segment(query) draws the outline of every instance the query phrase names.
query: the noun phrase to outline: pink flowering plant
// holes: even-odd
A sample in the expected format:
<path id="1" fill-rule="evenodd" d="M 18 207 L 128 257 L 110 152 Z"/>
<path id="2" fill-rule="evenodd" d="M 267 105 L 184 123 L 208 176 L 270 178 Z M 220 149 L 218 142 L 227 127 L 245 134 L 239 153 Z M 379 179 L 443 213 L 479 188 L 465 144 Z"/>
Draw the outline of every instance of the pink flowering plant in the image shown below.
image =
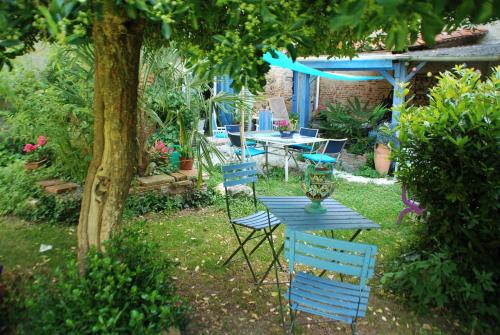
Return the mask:
<path id="1" fill-rule="evenodd" d="M 151 148 L 149 152 L 150 152 L 150 159 L 156 163 L 163 163 L 168 161 L 168 159 L 171 155 L 174 150 L 174 148 L 168 146 L 161 140 L 157 140 Z"/>
<path id="2" fill-rule="evenodd" d="M 149 150 L 149 156 L 150 162 L 147 168 L 146 174 L 150 175 L 169 172 L 170 168 L 168 164 L 169 163 L 169 159 L 173 152 L 174 148 L 167 145 L 161 140 L 157 140 L 151 147 Z"/>
<path id="3" fill-rule="evenodd" d="M 48 158 L 50 153 L 47 145 L 48 141 L 46 137 L 40 134 L 37 139 L 37 144 L 28 143 L 24 145 L 23 152 L 25 153 L 27 162 L 34 162 L 43 160 Z"/>
<path id="4" fill-rule="evenodd" d="M 278 130 L 281 131 L 289 131 L 290 129 L 290 122 L 287 120 L 280 120 L 276 122 L 275 123 L 275 124 Z"/>

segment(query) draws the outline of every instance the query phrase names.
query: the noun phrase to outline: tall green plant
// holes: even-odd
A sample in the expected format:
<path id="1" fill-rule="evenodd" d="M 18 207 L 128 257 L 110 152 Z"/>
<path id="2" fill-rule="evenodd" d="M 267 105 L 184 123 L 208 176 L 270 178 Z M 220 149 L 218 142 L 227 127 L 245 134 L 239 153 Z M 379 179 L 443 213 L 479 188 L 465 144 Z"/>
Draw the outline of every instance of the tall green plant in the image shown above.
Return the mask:
<path id="1" fill-rule="evenodd" d="M 438 84 L 430 92 L 430 105 L 423 107 L 402 107 L 399 129 L 400 150 L 395 154 L 399 164 L 398 177 L 418 200 L 425 211 L 421 231 L 408 249 L 413 250 L 414 257 L 399 260 L 392 273 L 386 274 L 386 282 L 388 286 L 402 293 L 418 307 L 424 309 L 430 306 L 447 307 L 459 312 L 462 320 L 478 333 L 496 333 L 500 324 L 500 269 L 498 265 L 500 246 L 498 239 L 500 232 L 498 217 L 500 210 L 500 161 L 498 156 L 500 132 L 500 67 L 493 69 L 492 74 L 482 82 L 480 72 L 457 66 L 453 72 L 445 72 L 438 77 Z"/>

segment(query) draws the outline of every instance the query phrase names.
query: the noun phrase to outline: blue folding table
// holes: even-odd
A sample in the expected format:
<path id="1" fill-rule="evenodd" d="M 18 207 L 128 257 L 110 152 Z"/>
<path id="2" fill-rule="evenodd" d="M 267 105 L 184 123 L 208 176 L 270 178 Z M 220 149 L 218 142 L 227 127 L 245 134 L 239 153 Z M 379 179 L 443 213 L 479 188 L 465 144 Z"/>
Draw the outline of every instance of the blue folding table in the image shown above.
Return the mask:
<path id="1" fill-rule="evenodd" d="M 266 206 L 268 212 L 278 219 L 285 225 L 285 229 L 289 231 L 324 231 L 347 230 L 354 230 L 355 232 L 349 241 L 353 241 L 362 230 L 379 229 L 380 225 L 375 223 L 353 210 L 343 205 L 337 201 L 331 198 L 325 199 L 321 204 L 328 209 L 324 214 L 313 214 L 309 213 L 304 210 L 305 205 L 309 204 L 310 200 L 304 196 L 259 196 L 258 200 Z M 278 271 L 275 265 L 276 283 L 280 291 Z M 283 244 L 277 252 L 277 258 L 284 248 Z M 280 297 L 280 307 L 281 305 L 281 295 Z"/>

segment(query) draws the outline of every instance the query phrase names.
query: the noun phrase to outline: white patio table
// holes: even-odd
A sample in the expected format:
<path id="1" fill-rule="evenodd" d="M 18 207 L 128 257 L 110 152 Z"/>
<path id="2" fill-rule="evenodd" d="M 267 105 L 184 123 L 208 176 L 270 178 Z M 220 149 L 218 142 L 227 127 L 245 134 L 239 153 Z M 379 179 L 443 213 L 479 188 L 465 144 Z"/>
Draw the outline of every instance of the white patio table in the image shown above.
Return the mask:
<path id="1" fill-rule="evenodd" d="M 282 138 L 279 132 L 273 131 L 263 131 L 261 132 L 249 132 L 245 133 L 245 138 L 257 142 L 262 143 L 267 152 L 269 146 L 281 148 L 284 150 L 284 159 L 285 181 L 288 182 L 289 151 L 289 146 L 293 145 L 302 144 L 311 144 L 325 142 L 327 141 L 327 139 L 312 137 L 302 136 L 296 133 L 292 137 L 288 138 Z"/>

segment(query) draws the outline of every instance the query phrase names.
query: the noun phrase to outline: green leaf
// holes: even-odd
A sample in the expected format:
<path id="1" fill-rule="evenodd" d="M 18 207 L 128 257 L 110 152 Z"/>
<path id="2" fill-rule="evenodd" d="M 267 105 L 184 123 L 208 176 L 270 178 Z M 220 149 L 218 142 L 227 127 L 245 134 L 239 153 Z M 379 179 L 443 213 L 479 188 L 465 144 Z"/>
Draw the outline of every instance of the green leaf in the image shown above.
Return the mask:
<path id="1" fill-rule="evenodd" d="M 43 6 L 39 6 L 38 8 L 42 15 L 46 18 L 48 25 L 49 33 L 54 37 L 55 37 L 59 34 L 59 30 L 58 26 L 56 22 L 53 18 L 50 12 L 47 7 Z"/>
<path id="2" fill-rule="evenodd" d="M 167 39 L 170 39 L 172 32 L 170 24 L 169 24 L 165 22 L 162 23 L 162 27 L 161 29 L 163 37 Z"/>

